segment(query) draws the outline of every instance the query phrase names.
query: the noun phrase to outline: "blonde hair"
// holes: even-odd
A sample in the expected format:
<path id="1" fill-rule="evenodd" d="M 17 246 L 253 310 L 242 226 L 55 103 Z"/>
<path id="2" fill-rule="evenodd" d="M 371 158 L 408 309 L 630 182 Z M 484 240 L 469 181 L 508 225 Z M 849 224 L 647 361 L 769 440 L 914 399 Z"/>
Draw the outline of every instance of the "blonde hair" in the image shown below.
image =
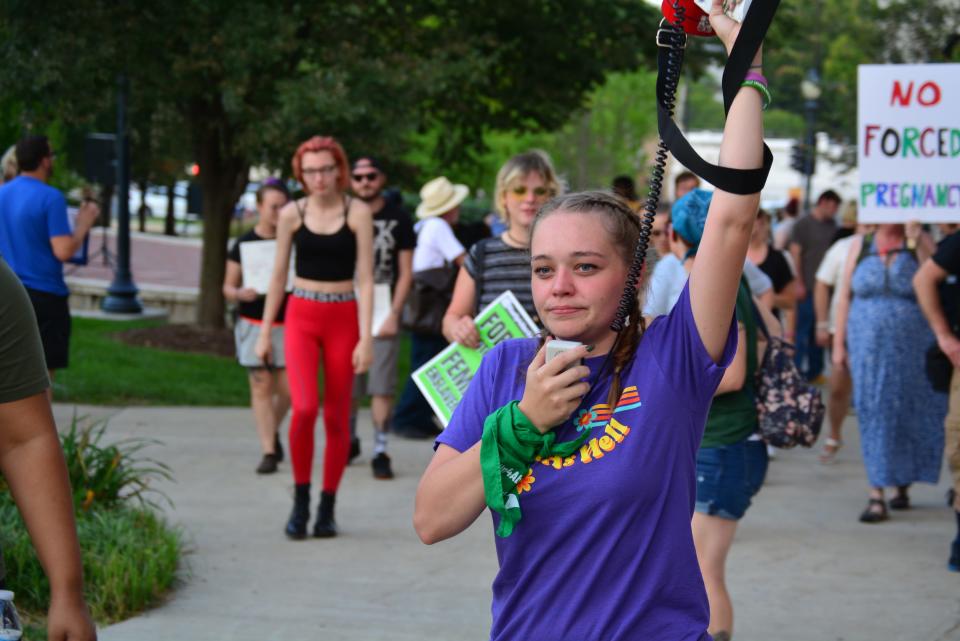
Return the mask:
<path id="1" fill-rule="evenodd" d="M 558 179 L 550 157 L 545 151 L 534 149 L 516 155 L 509 159 L 498 171 L 494 192 L 495 204 L 496 209 L 501 219 L 509 223 L 509 214 L 506 210 L 505 203 L 506 192 L 512 183 L 523 178 L 531 173 L 538 173 L 544 181 L 551 197 L 562 194 L 562 187 Z"/>
<path id="2" fill-rule="evenodd" d="M 842 213 L 840 217 L 841 222 L 849 226 L 856 226 L 858 219 L 858 204 L 856 200 L 851 200 L 846 203 L 843 209 Z"/>
<path id="3" fill-rule="evenodd" d="M 16 149 L 13 145 L 9 147 L 0 160 L 0 166 L 2 166 L 2 182 L 8 182 L 18 175 L 18 165 L 16 157 Z"/>

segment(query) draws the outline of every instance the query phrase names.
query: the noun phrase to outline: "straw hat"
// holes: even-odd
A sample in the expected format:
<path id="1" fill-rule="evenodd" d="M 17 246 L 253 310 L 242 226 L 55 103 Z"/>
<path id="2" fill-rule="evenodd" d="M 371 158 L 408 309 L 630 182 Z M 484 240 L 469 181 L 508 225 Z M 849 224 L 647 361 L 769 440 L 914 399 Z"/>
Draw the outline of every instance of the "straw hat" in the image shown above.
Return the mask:
<path id="1" fill-rule="evenodd" d="M 443 215 L 462 203 L 469 193 L 469 188 L 465 185 L 452 183 L 445 177 L 441 176 L 426 183 L 420 191 L 421 203 L 417 208 L 416 213 L 418 218 L 423 219 Z"/>

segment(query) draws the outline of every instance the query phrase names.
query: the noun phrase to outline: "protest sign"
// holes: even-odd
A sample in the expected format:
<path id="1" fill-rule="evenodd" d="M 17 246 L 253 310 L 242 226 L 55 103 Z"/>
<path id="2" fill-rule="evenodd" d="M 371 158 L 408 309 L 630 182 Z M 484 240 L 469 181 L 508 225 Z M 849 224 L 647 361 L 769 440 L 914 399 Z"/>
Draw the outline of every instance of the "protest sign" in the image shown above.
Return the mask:
<path id="1" fill-rule="evenodd" d="M 474 320 L 480 335 L 481 347 L 475 351 L 454 342 L 412 374 L 414 381 L 444 426 L 449 422 L 451 416 L 480 365 L 483 355 L 496 344 L 510 338 L 533 337 L 539 330 L 511 291 L 499 296 L 481 311 Z"/>
<path id="2" fill-rule="evenodd" d="M 960 222 L 960 81 L 960 64 L 924 64 L 920 65 L 863 65 L 859 66 L 858 116 L 859 221 L 863 223 L 942 222 Z"/>
<path id="3" fill-rule="evenodd" d="M 276 240 L 271 240 L 241 242 L 240 248 L 243 288 L 253 288 L 258 294 L 266 295 L 273 269 L 276 250 Z M 287 292 L 292 290 L 294 277 L 294 250 L 291 250 L 290 262 L 286 287 Z"/>

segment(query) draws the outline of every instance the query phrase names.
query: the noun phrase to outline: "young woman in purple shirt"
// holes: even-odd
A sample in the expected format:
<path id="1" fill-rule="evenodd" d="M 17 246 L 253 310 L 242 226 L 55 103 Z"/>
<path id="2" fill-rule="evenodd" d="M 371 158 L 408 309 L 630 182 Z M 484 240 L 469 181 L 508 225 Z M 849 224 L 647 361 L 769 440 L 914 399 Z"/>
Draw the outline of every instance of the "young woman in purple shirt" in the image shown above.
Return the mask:
<path id="1" fill-rule="evenodd" d="M 500 570 L 493 584 L 491 639 L 702 641 L 710 638 L 708 605 L 690 527 L 696 495 L 695 460 L 711 399 L 736 348 L 735 299 L 760 196 L 715 192 L 696 263 L 674 312 L 644 327 L 637 300 L 618 344 L 611 326 L 640 231 L 636 216 L 612 196 L 600 193 L 575 194 L 553 200 L 540 211 L 531 231 L 533 301 L 549 336 L 584 343 L 546 363 L 544 346 L 535 339 L 506 341 L 490 351 L 443 434 L 417 491 L 414 525 L 423 542 L 433 544 L 463 532 L 491 502 Z M 719 164 L 749 170 L 762 165 L 761 95 L 749 88 L 739 90 L 727 117 Z M 523 444 L 542 438 L 540 451 L 558 454 L 533 457 L 528 469 L 518 472 L 508 458 L 496 470 L 516 484 L 501 496 L 484 487 L 491 468 L 488 436 L 509 441 L 511 428 Z M 724 16 L 716 0 L 710 22 L 729 52 L 740 26 Z M 610 353 L 612 377 L 595 375 Z M 760 51 L 752 64 L 760 66 Z"/>

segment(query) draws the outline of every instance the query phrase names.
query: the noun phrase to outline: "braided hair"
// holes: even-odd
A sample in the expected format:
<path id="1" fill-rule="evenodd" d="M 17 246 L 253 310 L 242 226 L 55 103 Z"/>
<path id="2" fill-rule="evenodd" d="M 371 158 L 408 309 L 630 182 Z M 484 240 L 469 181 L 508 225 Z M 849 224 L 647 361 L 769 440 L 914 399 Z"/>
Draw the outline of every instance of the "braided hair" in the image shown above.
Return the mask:
<path id="1" fill-rule="evenodd" d="M 550 215 L 559 212 L 599 216 L 611 242 L 627 266 L 632 263 L 635 248 L 640 236 L 640 221 L 636 214 L 622 201 L 609 192 L 589 191 L 574 193 L 554 198 L 540 209 L 531 226 L 531 243 L 539 223 Z M 606 404 L 613 408 L 622 394 L 621 374 L 635 354 L 646 328 L 645 322 L 640 311 L 640 288 L 638 288 L 635 303 L 631 306 L 626 325 L 620 333 L 599 374 L 601 377 L 608 366 L 612 368 L 612 380 Z M 546 332 L 542 332 L 538 349 L 545 342 Z"/>

